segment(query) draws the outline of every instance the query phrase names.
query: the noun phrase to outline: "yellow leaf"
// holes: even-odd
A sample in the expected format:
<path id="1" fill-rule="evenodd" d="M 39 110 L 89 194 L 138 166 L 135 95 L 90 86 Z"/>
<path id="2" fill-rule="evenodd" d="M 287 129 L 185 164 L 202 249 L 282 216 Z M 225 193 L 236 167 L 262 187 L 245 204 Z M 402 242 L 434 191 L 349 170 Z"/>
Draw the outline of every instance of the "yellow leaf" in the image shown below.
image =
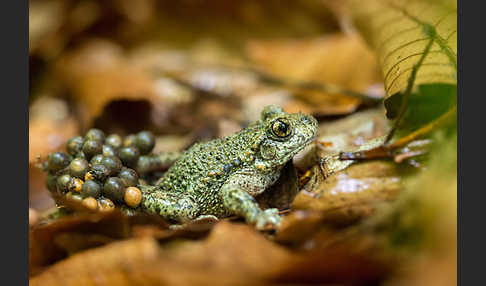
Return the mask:
<path id="1" fill-rule="evenodd" d="M 431 0 L 427 1 L 415 0 L 410 1 L 396 0 L 373 0 L 371 1 L 353 1 L 353 15 L 356 23 L 365 38 L 376 51 L 382 70 L 387 98 L 385 102 L 389 118 L 394 118 L 397 114 L 397 107 L 401 102 L 401 97 L 405 94 L 422 95 L 445 94 L 444 90 L 430 89 L 420 89 L 425 85 L 450 85 L 455 90 L 457 83 L 457 9 L 455 1 L 441 0 Z"/>

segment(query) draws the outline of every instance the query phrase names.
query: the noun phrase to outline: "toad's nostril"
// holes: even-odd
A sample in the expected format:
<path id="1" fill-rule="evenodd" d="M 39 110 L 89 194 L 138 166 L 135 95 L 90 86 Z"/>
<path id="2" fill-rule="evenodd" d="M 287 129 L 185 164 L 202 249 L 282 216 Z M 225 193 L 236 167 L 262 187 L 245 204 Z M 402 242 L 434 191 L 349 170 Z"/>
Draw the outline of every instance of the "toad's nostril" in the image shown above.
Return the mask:
<path id="1" fill-rule="evenodd" d="M 313 122 L 312 118 L 308 115 L 303 115 L 302 118 L 302 122 L 305 124 L 311 124 Z"/>

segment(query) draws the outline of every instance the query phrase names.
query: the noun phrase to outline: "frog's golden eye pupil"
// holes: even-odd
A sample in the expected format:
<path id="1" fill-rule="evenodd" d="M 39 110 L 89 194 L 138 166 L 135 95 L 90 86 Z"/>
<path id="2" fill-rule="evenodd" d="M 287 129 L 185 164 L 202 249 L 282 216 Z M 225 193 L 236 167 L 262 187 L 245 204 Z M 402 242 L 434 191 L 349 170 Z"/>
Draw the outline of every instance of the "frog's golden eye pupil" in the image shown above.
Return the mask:
<path id="1" fill-rule="evenodd" d="M 290 131 L 289 124 L 285 122 L 282 120 L 278 120 L 274 122 L 272 126 L 272 129 L 275 135 L 276 135 L 279 137 L 285 137 L 289 135 L 290 133 Z"/>

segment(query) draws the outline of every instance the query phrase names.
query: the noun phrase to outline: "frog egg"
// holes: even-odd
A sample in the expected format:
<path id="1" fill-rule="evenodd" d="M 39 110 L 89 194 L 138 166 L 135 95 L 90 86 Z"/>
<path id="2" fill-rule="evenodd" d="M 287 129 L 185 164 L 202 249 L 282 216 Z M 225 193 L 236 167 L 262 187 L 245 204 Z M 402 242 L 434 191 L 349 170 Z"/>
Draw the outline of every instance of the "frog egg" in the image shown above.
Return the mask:
<path id="1" fill-rule="evenodd" d="M 103 142 L 105 139 L 105 135 L 103 131 L 99 129 L 94 128 L 89 130 L 88 131 L 85 135 L 85 139 L 88 140 L 93 140 Z"/>
<path id="2" fill-rule="evenodd" d="M 71 159 L 69 155 L 63 152 L 56 152 L 48 155 L 47 162 L 47 168 L 49 171 L 56 172 L 67 167 L 70 163 Z"/>
<path id="3" fill-rule="evenodd" d="M 84 142 L 82 150 L 86 157 L 91 158 L 96 155 L 101 153 L 102 151 L 102 142 L 97 140 L 88 140 Z"/>
<path id="4" fill-rule="evenodd" d="M 58 190 L 61 192 L 67 192 L 72 179 L 72 178 L 69 174 L 65 174 L 63 175 L 58 177 L 56 182 Z"/>
<path id="5" fill-rule="evenodd" d="M 140 153 L 138 149 L 134 147 L 130 146 L 128 147 L 124 147 L 120 148 L 118 152 L 118 156 L 123 163 L 125 165 L 129 166 L 133 166 L 137 161 L 140 155 Z"/>
<path id="6" fill-rule="evenodd" d="M 107 198 L 100 198 L 98 201 L 98 207 L 101 212 L 107 212 L 111 211 L 115 209 L 115 205 L 114 205 L 113 201 Z"/>
<path id="7" fill-rule="evenodd" d="M 105 144 L 106 144 L 116 149 L 117 148 L 121 147 L 123 142 L 121 136 L 120 136 L 116 134 L 112 134 L 107 137 L 106 136 Z"/>
<path id="8" fill-rule="evenodd" d="M 92 197 L 87 197 L 82 200 L 82 205 L 91 210 L 96 211 L 98 208 L 98 203 L 96 199 Z"/>
<path id="9" fill-rule="evenodd" d="M 80 193 L 82 188 L 83 183 L 84 183 L 81 179 L 77 178 L 72 178 L 68 185 L 68 190 L 73 193 Z"/>
<path id="10" fill-rule="evenodd" d="M 77 136 L 69 139 L 66 144 L 66 149 L 68 152 L 70 154 L 74 156 L 80 152 L 81 152 L 83 144 L 84 144 L 84 140 L 81 136 Z"/>
<path id="11" fill-rule="evenodd" d="M 140 153 L 140 154 L 145 155 L 151 152 L 155 145 L 155 139 L 154 135 L 150 132 L 148 131 L 142 131 L 136 135 L 134 142 L 135 146 L 139 149 Z"/>
<path id="12" fill-rule="evenodd" d="M 95 179 L 101 181 L 105 181 L 108 176 L 109 176 L 111 171 L 110 170 L 109 168 L 102 164 L 97 164 L 93 166 L 89 172 L 92 176 Z"/>
<path id="13" fill-rule="evenodd" d="M 134 208 L 138 206 L 141 202 L 142 198 L 142 195 L 141 190 L 135 187 L 127 187 L 125 191 L 124 200 L 127 205 Z"/>
<path id="14" fill-rule="evenodd" d="M 124 167 L 118 175 L 120 179 L 124 182 L 126 186 L 136 186 L 138 183 L 139 177 L 136 171 L 132 169 Z"/>
<path id="15" fill-rule="evenodd" d="M 111 177 L 106 180 L 106 181 L 104 185 L 102 193 L 103 193 L 103 195 L 117 202 L 123 202 L 125 191 L 126 186 L 125 185 L 121 179 L 117 177 Z"/>
<path id="16" fill-rule="evenodd" d="M 102 191 L 101 185 L 95 181 L 91 180 L 87 180 L 83 185 L 81 191 L 81 195 L 85 198 L 89 197 L 93 197 L 96 198 L 100 196 Z"/>
<path id="17" fill-rule="evenodd" d="M 98 154 L 91 158 L 90 163 L 92 165 L 94 165 L 101 164 L 102 160 L 105 157 L 101 154 Z"/>
<path id="18" fill-rule="evenodd" d="M 84 177 L 86 173 L 89 169 L 89 163 L 84 159 L 78 158 L 76 158 L 72 160 L 69 166 L 69 171 L 71 175 L 71 176 L 80 178 L 84 178 Z"/>
<path id="19" fill-rule="evenodd" d="M 107 156 L 116 156 L 116 149 L 113 147 L 109 145 L 106 144 L 102 146 L 102 155 Z"/>
<path id="20" fill-rule="evenodd" d="M 107 167 L 110 171 L 110 175 L 113 176 L 119 173 L 121 170 L 123 166 L 122 163 L 119 158 L 118 158 L 114 156 L 105 156 L 101 161 L 101 163 Z"/>

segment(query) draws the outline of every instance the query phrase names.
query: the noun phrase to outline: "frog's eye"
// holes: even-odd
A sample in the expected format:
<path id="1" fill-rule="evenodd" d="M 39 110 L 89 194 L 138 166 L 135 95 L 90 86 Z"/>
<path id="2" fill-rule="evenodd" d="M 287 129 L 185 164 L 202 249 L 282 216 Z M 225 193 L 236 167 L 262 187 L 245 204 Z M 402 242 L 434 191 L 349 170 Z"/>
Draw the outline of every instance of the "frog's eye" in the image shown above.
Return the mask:
<path id="1" fill-rule="evenodd" d="M 275 135 L 279 137 L 286 137 L 291 134 L 291 130 L 289 122 L 285 119 L 281 118 L 282 119 L 278 119 L 272 123 L 272 130 Z"/>

